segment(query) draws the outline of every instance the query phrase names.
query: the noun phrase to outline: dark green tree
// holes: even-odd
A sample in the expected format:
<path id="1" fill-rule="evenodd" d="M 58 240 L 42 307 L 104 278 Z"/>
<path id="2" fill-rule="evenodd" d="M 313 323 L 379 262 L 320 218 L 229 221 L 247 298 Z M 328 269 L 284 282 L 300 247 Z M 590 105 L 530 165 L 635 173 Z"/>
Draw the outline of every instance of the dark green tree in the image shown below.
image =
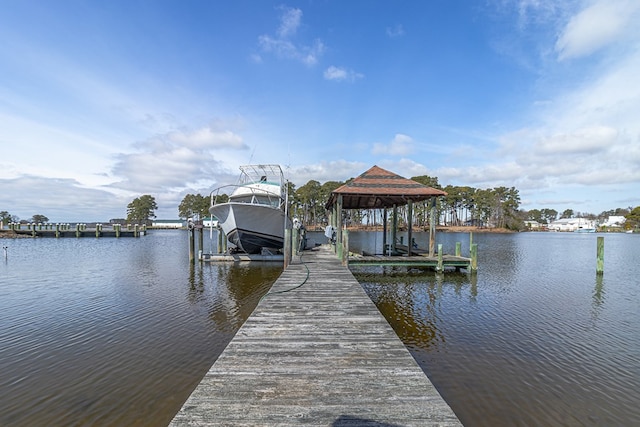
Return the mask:
<path id="1" fill-rule="evenodd" d="M 49 218 L 44 215 L 43 215 L 37 214 L 39 215 L 33 215 L 32 219 L 31 220 L 32 223 L 47 223 L 49 220 Z"/>
<path id="2" fill-rule="evenodd" d="M 127 207 L 127 221 L 130 223 L 140 223 L 149 225 L 151 218 L 155 218 L 155 211 L 157 208 L 155 198 L 150 195 L 144 195 L 133 200 Z"/>
<path id="3" fill-rule="evenodd" d="M 561 215 L 560 218 L 562 219 L 569 218 L 573 218 L 574 216 L 574 211 L 571 209 L 565 209 Z"/>
<path id="4" fill-rule="evenodd" d="M 315 226 L 319 208 L 324 210 L 324 205 L 322 204 L 321 193 L 321 186 L 319 182 L 315 180 L 310 180 L 296 191 L 296 194 L 301 204 L 302 212 L 302 217 L 301 219 L 303 223 Z"/>
<path id="5" fill-rule="evenodd" d="M 545 208 L 540 210 L 542 219 L 544 219 L 545 223 L 549 224 L 557 219 L 559 213 L 555 210 L 550 208 Z"/>
<path id="6" fill-rule="evenodd" d="M 633 208 L 626 216 L 625 214 L 626 224 L 627 224 L 632 228 L 636 229 L 640 227 L 640 206 Z"/>
<path id="7" fill-rule="evenodd" d="M 0 221 L 1 221 L 6 225 L 13 222 L 13 223 L 17 223 L 19 220 L 18 216 L 10 215 L 8 211 L 0 211 Z"/>
<path id="8" fill-rule="evenodd" d="M 208 210 L 211 204 L 210 197 L 205 197 L 199 194 L 187 194 L 183 199 L 178 208 L 179 213 L 179 217 L 185 219 L 192 218 L 196 221 L 199 221 L 210 214 Z"/>

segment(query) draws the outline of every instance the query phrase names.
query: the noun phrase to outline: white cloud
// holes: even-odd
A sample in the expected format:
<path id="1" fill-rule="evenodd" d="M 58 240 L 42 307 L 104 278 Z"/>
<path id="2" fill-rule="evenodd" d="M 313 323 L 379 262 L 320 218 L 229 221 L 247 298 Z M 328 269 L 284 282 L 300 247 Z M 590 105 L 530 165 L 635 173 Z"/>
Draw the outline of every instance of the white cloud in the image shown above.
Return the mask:
<path id="1" fill-rule="evenodd" d="M 249 148 L 244 143 L 242 137 L 229 130 L 220 131 L 216 131 L 208 127 L 204 127 L 190 132 L 180 131 L 171 132 L 167 136 L 170 141 L 174 142 L 196 149 L 222 148 L 243 149 Z"/>
<path id="2" fill-rule="evenodd" d="M 337 161 L 322 162 L 315 164 L 300 166 L 287 171 L 288 178 L 298 186 L 304 185 L 310 180 L 315 180 L 321 183 L 329 181 L 344 181 L 358 176 L 374 165 L 368 165 L 364 163 L 356 161 L 336 160 Z"/>
<path id="3" fill-rule="evenodd" d="M 618 135 L 617 130 L 610 127 L 600 126 L 582 129 L 569 133 L 558 134 L 540 139 L 535 145 L 534 150 L 547 154 L 557 154 L 564 155 L 580 153 L 596 153 L 606 150 L 614 144 Z"/>
<path id="4" fill-rule="evenodd" d="M 279 29 L 278 27 L 277 33 L 280 38 L 286 38 L 295 35 L 301 23 L 303 13 L 300 9 L 294 8 L 290 8 L 282 7 L 284 11 L 280 19 L 281 23 Z"/>
<path id="5" fill-rule="evenodd" d="M 590 5 L 571 18 L 557 41 L 555 48 L 560 60 L 576 58 L 594 53 L 612 43 L 625 38 L 626 31 L 632 23 L 637 23 L 636 17 L 640 8 L 640 3 L 636 0 L 599 0 Z"/>
<path id="6" fill-rule="evenodd" d="M 403 36 L 404 36 L 405 32 L 403 26 L 399 24 L 392 27 L 387 27 L 386 32 L 387 36 L 391 38 L 397 38 Z"/>
<path id="7" fill-rule="evenodd" d="M 309 66 L 315 65 L 326 49 L 324 43 L 319 39 L 314 40 L 311 44 L 305 44 L 294 39 L 301 24 L 302 16 L 302 11 L 299 9 L 294 9 L 282 7 L 283 12 L 280 18 L 280 25 L 276 31 L 276 36 L 266 34 L 258 36 L 258 44 L 261 50 L 266 53 L 272 53 L 281 58 L 292 59 L 299 61 Z"/>
<path id="8" fill-rule="evenodd" d="M 324 77 L 326 80 L 339 81 L 348 81 L 352 82 L 359 79 L 363 78 L 364 76 L 363 74 L 355 72 L 356 71 L 346 69 L 342 67 L 331 66 L 324 71 Z"/>
<path id="9" fill-rule="evenodd" d="M 373 154 L 387 154 L 397 156 L 403 156 L 408 155 L 414 152 L 416 148 L 414 142 L 412 138 L 406 135 L 402 134 L 396 134 L 391 142 L 387 144 L 377 143 L 374 144 L 372 151 Z"/>

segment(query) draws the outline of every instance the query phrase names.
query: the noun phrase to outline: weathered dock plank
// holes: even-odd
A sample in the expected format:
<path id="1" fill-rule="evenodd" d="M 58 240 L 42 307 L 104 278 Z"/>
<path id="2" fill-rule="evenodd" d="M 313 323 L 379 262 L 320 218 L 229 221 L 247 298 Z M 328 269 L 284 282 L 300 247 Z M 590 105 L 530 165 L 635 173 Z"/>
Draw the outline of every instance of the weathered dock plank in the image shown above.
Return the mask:
<path id="1" fill-rule="evenodd" d="M 171 426 L 233 425 L 238 426 L 274 425 L 381 426 L 457 426 L 461 424 L 353 276 L 326 246 L 303 255 L 301 263 L 291 264 L 276 282 L 267 297 L 263 299 L 173 419 Z"/>

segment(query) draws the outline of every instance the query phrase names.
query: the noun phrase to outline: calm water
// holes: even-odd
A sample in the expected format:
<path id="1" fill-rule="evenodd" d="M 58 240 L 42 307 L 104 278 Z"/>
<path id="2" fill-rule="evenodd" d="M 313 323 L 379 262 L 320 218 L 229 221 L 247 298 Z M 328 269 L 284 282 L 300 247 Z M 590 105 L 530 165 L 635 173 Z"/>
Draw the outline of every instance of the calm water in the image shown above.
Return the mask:
<path id="1" fill-rule="evenodd" d="M 625 426 L 640 425 L 640 235 L 605 234 L 605 274 L 596 276 L 596 237 L 603 235 L 567 233 L 523 233 L 505 235 L 475 234 L 473 238 L 479 249 L 479 271 L 476 277 L 463 274 L 448 273 L 444 275 L 387 268 L 358 268 L 354 273 L 444 397 L 466 426 Z M 370 252 L 381 251 L 381 234 L 352 233 L 350 243 Z M 461 241 L 468 254 L 468 234 L 441 234 L 437 236 L 446 253 L 454 253 L 456 241 Z M 429 236 L 419 235 L 416 240 L 425 248 Z"/>
<path id="2" fill-rule="evenodd" d="M 267 264 L 262 266 L 230 265 L 206 265 L 190 269 L 186 231 L 153 231 L 141 238 L 85 238 L 0 240 L 1 246 L 8 246 L 7 258 L 0 258 L 0 426 L 162 426 L 167 424 L 255 306 L 281 272 L 281 264 Z"/>
<path id="3" fill-rule="evenodd" d="M 525 233 L 507 235 L 476 234 L 473 241 L 479 245 L 479 273 L 475 276 L 377 268 L 357 269 L 357 277 L 442 394 L 466 426 L 617 426 L 638 425 L 640 410 L 640 235 L 611 234 L 605 236 L 605 275 L 595 276 L 596 235 L 565 233 Z M 185 231 L 154 231 L 142 238 L 0 240 L 8 248 L 8 259 L 0 258 L 0 426 L 61 426 L 72 425 L 123 426 L 165 426 L 282 270 L 279 264 L 189 266 Z M 351 244 L 373 253 L 383 243 L 379 233 L 351 233 Z M 456 241 L 463 241 L 463 253 L 468 252 L 468 234 L 439 234 L 438 239 L 448 254 L 454 251 Z M 424 247 L 427 236 L 419 234 L 416 241 Z"/>

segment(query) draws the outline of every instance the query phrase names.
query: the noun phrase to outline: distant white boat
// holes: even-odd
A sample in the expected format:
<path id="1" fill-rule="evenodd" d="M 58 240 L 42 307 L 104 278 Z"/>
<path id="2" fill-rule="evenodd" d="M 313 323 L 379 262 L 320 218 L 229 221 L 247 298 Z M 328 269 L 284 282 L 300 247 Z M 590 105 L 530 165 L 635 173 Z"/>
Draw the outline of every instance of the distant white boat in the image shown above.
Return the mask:
<path id="1" fill-rule="evenodd" d="M 208 211 L 218 219 L 218 224 L 229 240 L 238 250 L 250 254 L 262 253 L 263 249 L 280 250 L 284 247 L 284 228 L 291 228 L 291 222 L 287 215 L 286 209 L 287 197 L 287 189 L 282 170 L 279 165 L 246 165 L 240 167 L 241 172 L 239 183 L 235 185 L 221 187 L 211 192 L 211 205 Z M 227 203 L 216 203 L 217 196 L 228 190 L 232 190 Z"/>
<path id="2" fill-rule="evenodd" d="M 574 232 L 579 233 L 595 233 L 597 229 L 593 228 L 584 227 L 580 227 L 575 230 L 574 231 Z"/>

